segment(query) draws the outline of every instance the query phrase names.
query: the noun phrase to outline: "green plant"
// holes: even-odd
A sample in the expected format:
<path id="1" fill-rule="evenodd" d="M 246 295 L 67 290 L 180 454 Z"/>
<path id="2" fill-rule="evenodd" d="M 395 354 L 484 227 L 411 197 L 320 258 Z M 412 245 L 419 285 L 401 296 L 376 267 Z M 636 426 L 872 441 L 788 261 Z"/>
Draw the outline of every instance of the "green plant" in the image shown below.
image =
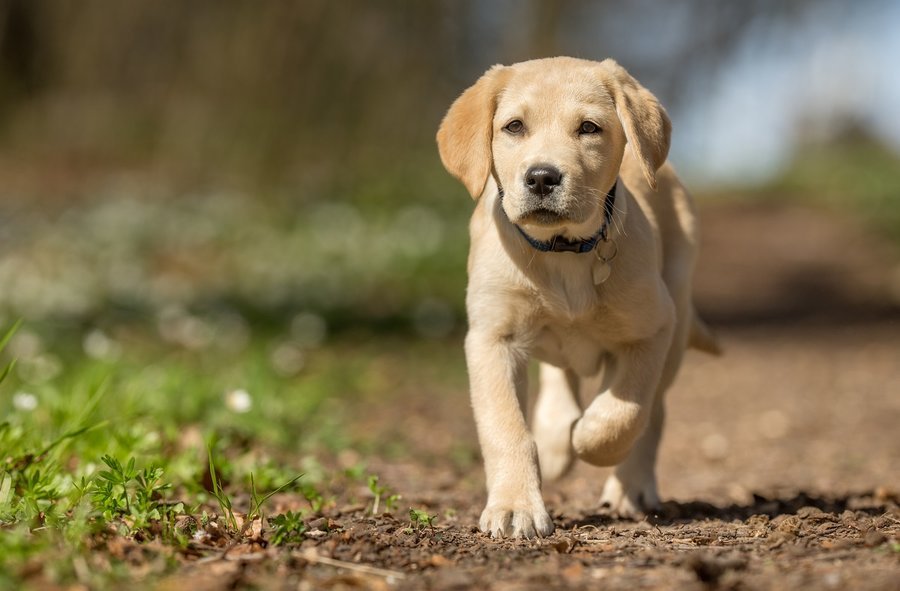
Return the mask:
<path id="1" fill-rule="evenodd" d="M 379 384 L 378 371 L 347 373 L 347 360 L 363 369 L 385 346 L 321 347 L 317 362 L 289 381 L 275 371 L 265 327 L 237 351 L 211 345 L 200 351 L 186 349 L 171 355 L 172 345 L 158 343 L 155 323 L 147 333 L 134 326 L 136 339 L 119 343 L 119 357 L 97 359 L 85 355 L 82 330 L 56 332 L 41 325 L 26 334 L 21 326 L 15 334 L 0 326 L 0 346 L 7 344 L 0 361 L 0 409 L 0 588 L 25 588 L 24 576 L 36 587 L 84 585 L 118 589 L 137 577 L 170 572 L 178 566 L 177 549 L 209 555 L 225 544 L 257 543 L 244 528 L 264 526 L 265 538 L 272 544 L 292 545 L 304 540 L 309 520 L 337 504 L 348 505 L 358 501 L 357 486 L 368 487 L 368 470 L 360 461 L 339 472 L 317 462 L 315 452 L 324 447 L 337 452 L 351 441 L 331 407 L 320 404 L 337 391 L 360 397 L 370 383 Z M 57 375 L 34 382 L 19 367 L 28 354 L 52 358 L 60 365 Z M 240 414 L 222 404 L 222 394 L 235 383 L 254 393 L 255 412 Z M 399 497 L 375 478 L 371 494 L 364 488 L 368 511 L 377 495 L 376 512 L 395 511 Z M 279 494 L 295 491 L 303 506 L 290 512 L 272 507 Z M 10 365 L 10 347 L 20 336 L 24 338 L 18 365 Z M 206 429 L 217 434 L 203 454 L 201 434 Z M 303 457 L 297 458 L 297 431 L 304 432 Z M 429 351 L 444 360 L 442 345 Z M 105 334 L 116 341 L 115 322 Z M 284 457 L 301 468 L 282 463 Z"/>
<path id="2" fill-rule="evenodd" d="M 262 495 L 257 491 L 255 479 L 253 473 L 249 473 L 250 495 L 250 508 L 243 522 L 243 526 L 239 528 L 231 499 L 224 490 L 219 480 L 212 452 L 212 444 L 207 445 L 209 465 L 209 473 L 213 488 L 211 492 L 219 505 L 228 527 L 234 533 L 242 535 L 247 531 L 254 520 L 263 518 L 262 507 L 265 502 L 274 495 L 294 485 L 304 474 L 298 475 L 271 491 Z"/>
<path id="3" fill-rule="evenodd" d="M 273 517 L 268 521 L 274 527 L 271 542 L 275 545 L 281 545 L 289 543 L 300 543 L 303 539 L 303 533 L 308 529 L 303 519 L 303 512 L 287 512 Z"/>
<path id="4" fill-rule="evenodd" d="M 398 494 L 390 494 L 385 500 L 385 509 L 389 512 L 393 512 L 397 507 L 402 496 Z"/>
<path id="5" fill-rule="evenodd" d="M 133 533 L 145 529 L 155 522 L 183 513 L 183 503 L 169 505 L 162 502 L 164 491 L 171 489 L 171 484 L 162 482 L 163 468 L 156 466 L 150 466 L 138 471 L 134 456 L 124 466 L 115 458 L 104 454 L 101 459 L 110 470 L 99 471 L 94 482 L 91 497 L 95 508 L 106 521 L 118 520 L 125 531 Z M 81 486 L 75 488 L 83 494 L 89 485 L 82 479 Z"/>
<path id="6" fill-rule="evenodd" d="M 434 529 L 433 524 L 438 515 L 431 515 L 425 510 L 410 508 L 409 512 L 410 520 L 410 527 L 415 530 L 419 530 L 427 527 L 433 530 Z"/>
<path id="7" fill-rule="evenodd" d="M 382 498 L 385 500 L 385 509 L 390 512 L 396 508 L 397 504 L 402 497 L 397 494 L 390 494 L 390 490 L 388 487 L 379 485 L 379 477 L 376 475 L 370 475 L 367 480 L 368 487 L 374 498 L 371 510 L 372 515 L 378 514 Z"/>
<path id="8" fill-rule="evenodd" d="M 311 510 L 315 513 L 320 513 L 325 503 L 325 499 L 321 493 L 311 484 L 307 484 L 301 488 L 301 493 L 310 505 Z"/>
<path id="9" fill-rule="evenodd" d="M 362 481 L 365 476 L 365 463 L 360 462 L 349 467 L 344 470 L 344 476 L 352 480 L 357 481 Z"/>
<path id="10" fill-rule="evenodd" d="M 288 488 L 297 482 L 304 474 L 298 475 L 289 481 L 283 484 L 265 495 L 260 496 L 256 489 L 253 474 L 250 472 L 251 502 L 251 507 L 246 519 L 242 532 L 247 529 L 254 519 L 263 519 L 262 509 L 262 505 L 270 498 L 274 495 Z"/>
<path id="11" fill-rule="evenodd" d="M 60 496 L 57 475 L 57 466 L 47 463 L 42 471 L 39 466 L 31 465 L 19 472 L 13 471 L 11 475 L 15 481 L 11 488 L 17 492 L 18 502 L 12 499 L 10 507 L 12 520 L 23 520 L 32 522 L 34 528 L 45 525 L 48 521 L 53 524 L 57 517 L 57 501 Z"/>
<path id="12" fill-rule="evenodd" d="M 237 521 L 234 514 L 231 499 L 222 488 L 218 479 L 212 452 L 212 445 L 208 444 L 207 449 L 208 453 L 209 473 L 213 489 L 211 492 L 217 501 L 227 525 L 235 533 L 238 529 Z"/>

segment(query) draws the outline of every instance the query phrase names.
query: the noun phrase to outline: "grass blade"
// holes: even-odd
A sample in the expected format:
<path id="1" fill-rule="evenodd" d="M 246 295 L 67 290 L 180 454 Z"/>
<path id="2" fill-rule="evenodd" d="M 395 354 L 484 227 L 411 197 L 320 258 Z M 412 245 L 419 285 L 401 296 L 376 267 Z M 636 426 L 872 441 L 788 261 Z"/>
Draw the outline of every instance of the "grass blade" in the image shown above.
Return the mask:
<path id="1" fill-rule="evenodd" d="M 82 427 L 65 433 L 49 444 L 40 452 L 35 457 L 43 457 L 56 447 L 65 441 L 79 436 L 87 432 L 108 424 L 109 420 L 103 420 L 93 425 Z"/>
<path id="2" fill-rule="evenodd" d="M 213 488 L 212 492 L 218 503 L 229 526 L 232 530 L 237 531 L 238 529 L 236 520 L 232 510 L 232 504 L 229 497 L 225 493 L 221 487 L 218 480 L 214 463 L 211 444 L 207 444 L 208 451 L 209 471 Z"/>
<path id="3" fill-rule="evenodd" d="M 4 350 L 10 340 L 21 324 L 22 320 L 18 319 L 0 340 L 0 353 Z M 16 360 L 12 359 L 0 372 L 0 384 L 4 381 L 16 364 Z"/>
<path id="4" fill-rule="evenodd" d="M 0 383 L 3 382 L 14 367 L 16 362 L 15 358 L 6 365 L 0 374 Z"/>
<path id="5" fill-rule="evenodd" d="M 18 329 L 22 323 L 22 319 L 18 319 L 0 340 L 0 351 L 4 350 L 6 346 L 12 337 Z"/>

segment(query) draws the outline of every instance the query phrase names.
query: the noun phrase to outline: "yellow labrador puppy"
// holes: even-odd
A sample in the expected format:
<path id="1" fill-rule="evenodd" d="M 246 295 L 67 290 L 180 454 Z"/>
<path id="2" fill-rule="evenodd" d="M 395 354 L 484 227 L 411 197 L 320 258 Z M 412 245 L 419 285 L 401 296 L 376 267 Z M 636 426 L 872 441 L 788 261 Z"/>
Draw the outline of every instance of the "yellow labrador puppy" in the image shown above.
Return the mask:
<path id="1" fill-rule="evenodd" d="M 541 497 L 541 478 L 561 477 L 577 458 L 599 466 L 617 466 L 602 490 L 601 503 L 625 517 L 658 506 L 655 461 L 664 417 L 663 394 L 675 377 L 686 346 L 717 352 L 717 343 L 697 318 L 692 304 L 691 279 L 697 252 L 697 220 L 690 197 L 667 162 L 671 123 L 657 99 L 613 60 L 598 62 L 562 57 L 492 67 L 454 102 L 436 134 L 442 162 L 478 201 L 470 225 L 471 242 L 467 304 L 469 327 L 465 347 L 474 412 L 485 465 L 488 496 L 479 527 L 495 536 L 544 536 L 555 529 Z M 540 385 L 531 434 L 524 418 L 528 358 L 540 359 Z"/>

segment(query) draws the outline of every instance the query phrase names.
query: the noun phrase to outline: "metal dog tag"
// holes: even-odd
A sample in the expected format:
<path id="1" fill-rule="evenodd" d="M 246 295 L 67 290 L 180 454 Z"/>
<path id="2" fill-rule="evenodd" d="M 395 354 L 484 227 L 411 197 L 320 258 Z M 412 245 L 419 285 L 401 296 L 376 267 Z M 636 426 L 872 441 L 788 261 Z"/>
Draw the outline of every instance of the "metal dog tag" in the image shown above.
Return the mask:
<path id="1" fill-rule="evenodd" d="M 597 244 L 594 252 L 600 264 L 593 267 L 592 272 L 593 284 L 598 285 L 606 281 L 609 277 L 611 273 L 611 267 L 610 262 L 615 258 L 618 253 L 618 247 L 616 241 L 609 239 L 605 239 Z"/>
<path id="2" fill-rule="evenodd" d="M 594 285 L 599 285 L 606 281 L 609 277 L 611 273 L 611 266 L 606 262 L 600 261 L 599 264 L 594 264 L 592 271 L 592 276 Z"/>

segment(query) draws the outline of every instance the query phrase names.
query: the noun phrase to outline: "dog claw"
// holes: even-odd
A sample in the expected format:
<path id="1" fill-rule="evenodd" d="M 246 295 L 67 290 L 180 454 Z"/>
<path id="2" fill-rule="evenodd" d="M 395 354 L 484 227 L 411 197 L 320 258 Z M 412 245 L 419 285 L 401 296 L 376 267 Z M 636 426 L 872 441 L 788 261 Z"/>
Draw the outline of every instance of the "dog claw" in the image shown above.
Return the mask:
<path id="1" fill-rule="evenodd" d="M 488 508 L 483 511 L 480 521 L 480 528 L 483 532 L 488 533 L 494 538 L 530 538 L 547 536 L 554 531 L 554 525 L 549 515 L 543 507 L 537 510 Z"/>
<path id="2" fill-rule="evenodd" d="M 651 480 L 640 485 L 631 485 L 623 483 L 617 476 L 613 475 L 606 480 L 600 501 L 600 506 L 608 510 L 615 515 L 624 518 L 639 518 L 660 509 L 661 505 L 658 495 L 655 482 Z"/>

